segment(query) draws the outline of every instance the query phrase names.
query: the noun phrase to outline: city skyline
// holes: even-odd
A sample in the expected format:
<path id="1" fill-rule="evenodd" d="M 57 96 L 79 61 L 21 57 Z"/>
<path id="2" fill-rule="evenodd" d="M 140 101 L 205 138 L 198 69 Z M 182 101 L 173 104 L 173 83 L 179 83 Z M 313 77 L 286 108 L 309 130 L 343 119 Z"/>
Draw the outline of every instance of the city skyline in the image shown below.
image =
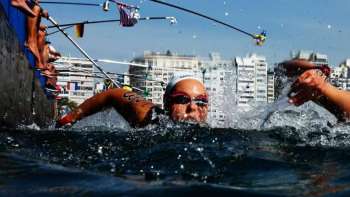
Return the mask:
<path id="1" fill-rule="evenodd" d="M 245 56 L 249 53 L 255 53 L 266 56 L 269 65 L 290 58 L 291 51 L 308 50 L 328 54 L 331 66 L 336 66 L 350 56 L 349 49 L 345 36 L 350 33 L 350 29 L 346 20 L 347 16 L 346 9 L 350 6 L 350 2 L 343 0 L 302 1 L 272 0 L 259 1 L 258 4 L 241 0 L 237 1 L 219 1 L 213 5 L 212 1 L 204 0 L 199 4 L 195 1 L 168 1 L 200 12 L 242 28 L 248 32 L 259 33 L 264 29 L 268 32 L 266 44 L 262 47 L 256 46 L 251 38 L 229 29 L 189 14 L 147 1 L 129 1 L 124 2 L 141 6 L 141 16 L 175 16 L 179 23 L 171 26 L 168 21 L 141 21 L 135 27 L 129 28 L 120 27 L 118 23 L 91 25 L 85 25 L 85 37 L 77 41 L 93 58 L 104 59 L 130 60 L 134 57 L 142 55 L 144 50 L 164 52 L 170 50 L 179 54 L 190 54 L 205 57 L 211 52 L 219 52 L 225 60 L 239 56 Z M 84 7 L 44 4 L 43 5 L 58 22 L 65 23 L 90 20 L 113 19 L 119 18 L 115 6 L 108 12 L 103 12 L 100 7 Z M 57 34 L 48 37 L 54 46 L 65 55 L 80 56 L 76 49 L 61 35 Z M 113 70 L 127 70 L 125 66 L 107 66 L 106 69 L 113 68 Z M 103 3 L 103 1 L 89 1 L 89 3 Z M 72 36 L 74 31 L 68 31 Z"/>

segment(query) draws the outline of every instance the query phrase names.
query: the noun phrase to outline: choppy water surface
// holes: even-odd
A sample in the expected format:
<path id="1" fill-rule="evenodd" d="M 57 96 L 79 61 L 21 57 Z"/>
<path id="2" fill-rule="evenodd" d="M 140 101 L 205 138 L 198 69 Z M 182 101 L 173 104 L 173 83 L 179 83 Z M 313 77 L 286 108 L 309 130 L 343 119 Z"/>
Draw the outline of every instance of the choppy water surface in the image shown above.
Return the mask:
<path id="1" fill-rule="evenodd" d="M 232 121 L 232 128 L 218 129 L 205 126 L 174 124 L 165 120 L 159 125 L 152 125 L 142 129 L 130 129 L 122 120 L 112 121 L 119 118 L 113 113 L 104 112 L 81 122 L 70 129 L 56 130 L 52 129 L 40 130 L 19 129 L 15 130 L 3 130 L 0 134 L 0 196 L 23 195 L 100 195 L 151 196 L 185 196 L 200 195 L 209 196 L 216 195 L 225 196 L 240 195 L 263 196 L 350 196 L 350 126 L 346 124 L 339 124 L 326 112 L 311 104 L 301 108 L 286 108 L 280 111 L 273 111 L 262 118 L 253 114 L 248 118 L 242 117 L 240 121 Z"/>

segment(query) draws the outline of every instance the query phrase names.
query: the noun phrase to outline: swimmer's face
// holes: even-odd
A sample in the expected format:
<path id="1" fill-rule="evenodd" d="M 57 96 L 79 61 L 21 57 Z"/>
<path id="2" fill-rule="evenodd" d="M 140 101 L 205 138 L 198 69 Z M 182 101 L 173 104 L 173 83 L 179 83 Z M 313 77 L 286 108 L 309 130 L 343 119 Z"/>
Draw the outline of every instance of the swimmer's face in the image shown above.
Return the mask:
<path id="1" fill-rule="evenodd" d="M 202 123 L 206 121 L 208 112 L 208 95 L 205 89 L 204 85 L 196 80 L 190 79 L 186 79 L 177 83 L 169 97 L 170 99 L 169 105 L 170 115 L 173 120 L 178 121 L 189 121 L 193 122 Z"/>

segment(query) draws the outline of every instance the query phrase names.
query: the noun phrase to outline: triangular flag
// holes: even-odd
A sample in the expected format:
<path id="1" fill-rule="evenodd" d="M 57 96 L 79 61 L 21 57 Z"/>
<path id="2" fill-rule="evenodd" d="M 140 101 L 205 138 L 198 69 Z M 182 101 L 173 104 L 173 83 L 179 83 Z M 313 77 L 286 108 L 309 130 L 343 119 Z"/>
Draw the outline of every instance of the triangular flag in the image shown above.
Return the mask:
<path id="1" fill-rule="evenodd" d="M 76 36 L 79 38 L 82 38 L 84 34 L 84 23 L 79 23 L 81 24 L 76 24 L 75 27 Z"/>

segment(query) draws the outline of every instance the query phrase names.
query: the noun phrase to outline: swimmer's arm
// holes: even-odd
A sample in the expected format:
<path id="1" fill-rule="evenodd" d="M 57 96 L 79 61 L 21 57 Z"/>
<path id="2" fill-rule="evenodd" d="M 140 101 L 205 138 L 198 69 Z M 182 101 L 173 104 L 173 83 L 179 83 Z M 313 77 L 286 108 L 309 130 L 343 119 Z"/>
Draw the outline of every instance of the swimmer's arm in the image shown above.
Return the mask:
<path id="1" fill-rule="evenodd" d="M 150 101 L 146 101 L 145 99 L 133 92 L 129 92 L 123 89 L 120 88 L 110 89 L 101 93 L 97 94 L 83 102 L 78 108 L 57 122 L 62 125 L 68 124 L 65 122 L 71 123 L 98 112 L 107 107 L 113 107 L 130 123 L 135 126 L 141 126 L 147 124 L 150 118 L 151 112 L 154 105 Z M 64 120 L 66 117 L 67 121 Z"/>
<path id="2" fill-rule="evenodd" d="M 350 117 L 350 93 L 349 91 L 341 90 L 334 86 L 329 83 L 326 83 L 320 90 L 322 95 L 324 96 L 322 100 L 320 102 L 323 106 L 338 117 L 338 119 L 344 119 L 344 116 L 348 118 Z"/>

